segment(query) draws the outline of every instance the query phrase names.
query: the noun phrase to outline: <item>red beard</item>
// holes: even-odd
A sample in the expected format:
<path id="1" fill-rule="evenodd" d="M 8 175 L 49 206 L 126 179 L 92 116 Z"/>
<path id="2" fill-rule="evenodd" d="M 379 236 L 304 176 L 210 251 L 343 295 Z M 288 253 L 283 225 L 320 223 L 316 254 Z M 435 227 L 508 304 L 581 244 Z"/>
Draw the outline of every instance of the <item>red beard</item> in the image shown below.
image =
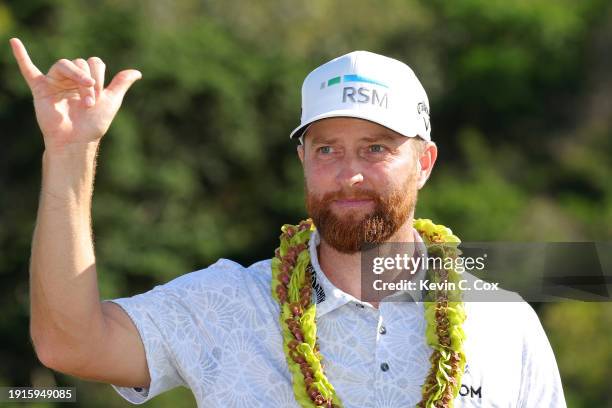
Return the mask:
<path id="1" fill-rule="evenodd" d="M 364 244 L 380 244 L 388 241 L 406 221 L 416 206 L 417 196 L 416 184 L 413 176 L 404 183 L 403 188 L 392 191 L 387 195 L 382 196 L 371 190 L 354 189 L 349 192 L 340 191 L 327 193 L 320 197 L 310 192 L 305 182 L 306 207 L 309 215 L 312 219 L 322 239 L 336 250 L 342 253 L 351 254 L 360 251 Z M 342 216 L 338 216 L 329 208 L 334 200 L 340 200 L 350 198 L 355 199 L 373 199 L 375 206 L 374 210 L 364 216 L 351 213 Z"/>

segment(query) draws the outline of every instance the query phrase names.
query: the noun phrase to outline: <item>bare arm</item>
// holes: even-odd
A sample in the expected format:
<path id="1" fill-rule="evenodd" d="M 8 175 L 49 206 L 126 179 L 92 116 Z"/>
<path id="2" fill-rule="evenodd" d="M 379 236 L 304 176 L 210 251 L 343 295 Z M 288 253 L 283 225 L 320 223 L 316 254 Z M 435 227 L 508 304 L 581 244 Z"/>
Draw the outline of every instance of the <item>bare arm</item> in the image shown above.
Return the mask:
<path id="1" fill-rule="evenodd" d="M 125 312 L 118 306 L 100 302 L 91 227 L 91 204 L 97 151 L 101 138 L 105 134 L 121 104 L 123 96 L 134 81 L 140 78 L 140 72 L 133 70 L 121 71 L 108 87 L 104 89 L 104 63 L 98 58 L 67 60 L 59 60 L 44 76 L 31 61 L 23 45 L 18 39 L 11 39 L 11 46 L 22 73 L 32 91 L 37 119 L 43 134 L 45 146 L 42 162 L 42 184 L 38 214 L 33 240 L 30 269 L 31 307 L 31 335 L 39 359 L 48 367 L 76 376 L 126 386 L 147 386 L 150 381 L 143 345 L 137 330 Z"/>

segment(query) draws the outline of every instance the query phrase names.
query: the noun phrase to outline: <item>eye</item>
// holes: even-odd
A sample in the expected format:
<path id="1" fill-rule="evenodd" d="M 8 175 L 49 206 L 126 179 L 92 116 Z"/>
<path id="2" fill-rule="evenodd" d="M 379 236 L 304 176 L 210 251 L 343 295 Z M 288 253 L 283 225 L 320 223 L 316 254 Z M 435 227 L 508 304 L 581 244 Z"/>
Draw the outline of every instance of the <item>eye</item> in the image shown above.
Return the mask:
<path id="1" fill-rule="evenodd" d="M 322 146 L 318 148 L 317 147 L 317 152 L 324 154 L 328 154 L 332 153 L 332 147 L 330 146 Z"/>
<path id="2" fill-rule="evenodd" d="M 378 144 L 374 144 L 369 146 L 369 151 L 373 153 L 382 153 L 386 150 L 385 146 Z"/>

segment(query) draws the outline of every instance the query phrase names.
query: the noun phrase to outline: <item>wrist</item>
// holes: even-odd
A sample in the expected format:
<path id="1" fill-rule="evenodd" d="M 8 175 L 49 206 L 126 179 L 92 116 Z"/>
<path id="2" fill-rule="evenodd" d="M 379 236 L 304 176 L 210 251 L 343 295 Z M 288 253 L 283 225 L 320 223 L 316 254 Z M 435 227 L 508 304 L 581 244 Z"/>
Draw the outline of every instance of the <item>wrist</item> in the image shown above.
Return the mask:
<path id="1" fill-rule="evenodd" d="M 44 157 L 48 160 L 57 159 L 64 160 L 88 158 L 96 156 L 100 141 L 98 140 L 88 142 L 67 144 L 62 146 L 45 146 Z"/>
<path id="2" fill-rule="evenodd" d="M 81 195 L 80 194 L 90 195 L 92 188 L 95 173 L 96 159 L 98 147 L 98 143 L 89 143 L 87 144 L 66 146 L 60 149 L 44 149 L 42 160 L 42 188 L 43 192 L 51 192 L 60 197 L 65 193 Z"/>

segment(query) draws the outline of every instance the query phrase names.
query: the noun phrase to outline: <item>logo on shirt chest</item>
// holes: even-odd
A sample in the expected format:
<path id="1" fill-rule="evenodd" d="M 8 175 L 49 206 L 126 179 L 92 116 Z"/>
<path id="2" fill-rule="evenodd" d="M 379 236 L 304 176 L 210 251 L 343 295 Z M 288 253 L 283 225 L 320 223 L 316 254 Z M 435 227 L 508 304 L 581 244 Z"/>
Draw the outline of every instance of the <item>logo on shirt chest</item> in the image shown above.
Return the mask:
<path id="1" fill-rule="evenodd" d="M 473 385 L 462 384 L 459 391 L 459 395 L 463 397 L 478 398 L 482 398 L 482 386 L 478 386 L 476 389 Z"/>
<path id="2" fill-rule="evenodd" d="M 470 368 L 468 364 L 466 364 L 464 374 L 462 380 L 462 384 L 459 390 L 459 395 L 462 397 L 475 398 L 482 399 L 482 385 L 472 385 L 474 381 L 470 373 Z"/>
<path id="3" fill-rule="evenodd" d="M 324 301 L 326 297 L 324 289 L 321 286 L 318 282 L 316 277 L 316 273 L 314 269 L 310 263 L 307 268 L 311 275 L 312 285 L 312 287 L 315 293 L 316 297 L 316 304 L 318 304 Z"/>

